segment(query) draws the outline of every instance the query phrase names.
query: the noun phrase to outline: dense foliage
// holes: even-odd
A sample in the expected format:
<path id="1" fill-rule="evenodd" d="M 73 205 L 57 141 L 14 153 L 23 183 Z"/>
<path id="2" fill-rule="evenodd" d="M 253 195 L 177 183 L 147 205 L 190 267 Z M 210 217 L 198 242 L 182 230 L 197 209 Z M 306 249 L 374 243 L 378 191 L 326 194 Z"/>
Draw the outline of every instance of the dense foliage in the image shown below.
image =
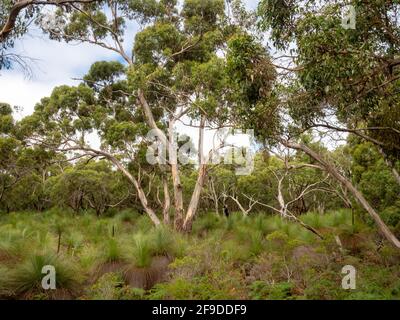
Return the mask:
<path id="1" fill-rule="evenodd" d="M 0 69 L 24 63 L 13 51 L 14 43 L 35 24 L 52 40 L 68 44 L 87 43 L 118 54 L 117 61 L 95 61 L 75 86 L 59 85 L 37 103 L 31 115 L 16 120 L 15 107 L 0 102 L 0 298 L 55 299 L 59 298 L 114 299 L 400 299 L 400 225 L 400 132 L 399 83 L 400 48 L 399 1 L 353 0 L 345 6 L 339 1 L 283 1 L 261 0 L 255 12 L 249 12 L 241 1 L 205 0 L 110 0 L 100 1 L 31 2 L 22 8 L 19 1 L 0 1 Z M 208 139 L 205 134 L 218 131 L 218 139 L 236 129 L 254 131 L 254 140 L 248 148 Z M 341 267 L 351 264 L 358 269 L 357 289 L 349 292 L 340 288 Z M 40 288 L 42 266 L 53 265 L 57 270 L 57 290 L 49 292 Z M 251 170 L 244 173 L 234 159 L 251 157 Z M 132 40 L 126 34 L 133 22 L 141 27 Z M 352 27 L 342 18 L 353 12 L 356 25 Z M 220 156 L 226 163 L 213 162 Z M 188 132 L 198 140 L 189 140 Z M 53 10 L 40 10 L 50 5 Z"/>

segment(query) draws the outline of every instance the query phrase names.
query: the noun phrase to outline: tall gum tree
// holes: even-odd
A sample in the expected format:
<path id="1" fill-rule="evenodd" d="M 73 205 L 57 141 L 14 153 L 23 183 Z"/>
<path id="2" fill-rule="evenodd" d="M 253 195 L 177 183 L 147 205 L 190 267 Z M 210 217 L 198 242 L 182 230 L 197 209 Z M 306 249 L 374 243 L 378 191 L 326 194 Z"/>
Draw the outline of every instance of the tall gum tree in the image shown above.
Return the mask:
<path id="1" fill-rule="evenodd" d="M 307 154 L 348 190 L 373 219 L 382 235 L 395 247 L 400 248 L 400 243 L 375 210 L 351 181 L 342 174 L 330 161 L 306 144 L 298 142 L 302 133 L 314 129 L 326 128 L 338 132 L 345 132 L 356 135 L 365 140 L 373 143 L 379 147 L 396 178 L 398 177 L 396 163 L 399 159 L 398 148 L 399 135 L 398 104 L 398 48 L 399 42 L 398 3 L 389 1 L 351 1 L 356 13 L 356 29 L 344 28 L 342 22 L 342 14 L 344 7 L 335 1 L 279 2 L 268 0 L 262 0 L 259 5 L 260 26 L 262 30 L 270 30 L 275 47 L 284 52 L 274 59 L 274 64 L 284 85 L 279 87 L 276 94 L 279 98 L 275 106 L 264 106 L 264 115 L 274 111 L 278 116 L 278 126 L 272 126 L 277 130 L 271 131 L 271 125 L 256 126 L 259 136 Z"/>
<path id="2" fill-rule="evenodd" d="M 58 9 L 51 18 L 57 23 L 50 24 L 45 22 L 51 17 L 42 16 L 43 28 L 53 39 L 70 42 L 87 42 L 118 53 L 126 65 L 116 62 L 99 62 L 94 65 L 78 87 L 61 86 L 55 89 L 49 98 L 45 98 L 36 107 L 35 113 L 21 123 L 31 135 L 31 142 L 43 144 L 59 152 L 78 152 L 72 158 L 85 156 L 106 158 L 129 179 L 134 186 L 144 209 L 156 226 L 162 223 L 148 201 L 139 179 L 141 167 L 145 165 L 144 156 L 146 149 L 151 142 L 147 137 L 147 132 L 152 129 L 166 149 L 167 157 L 167 168 L 159 163 L 159 173 L 168 172 L 171 177 L 174 208 L 174 225 L 177 230 L 189 231 L 196 215 L 208 168 L 207 162 L 214 150 L 204 153 L 204 131 L 208 128 L 219 128 L 229 123 L 227 116 L 230 102 L 235 98 L 235 88 L 226 77 L 226 48 L 231 38 L 240 31 L 240 24 L 225 15 L 225 2 L 221 0 L 206 1 L 186 0 L 181 8 L 174 0 L 156 1 L 106 1 L 106 8 L 95 3 L 89 4 L 71 12 Z M 176 152 L 179 144 L 174 129 L 179 122 L 199 129 L 198 154 L 199 162 L 197 180 L 190 200 L 185 209 L 181 179 L 181 169 Z M 133 18 L 142 26 L 142 30 L 136 34 L 132 54 L 128 54 L 124 46 L 123 36 L 127 23 Z M 96 131 L 101 139 L 101 149 L 95 149 L 88 145 L 88 133 Z M 168 208 L 169 196 L 168 187 L 164 185 L 164 213 Z M 237 10 L 243 10 L 241 6 L 236 4 Z M 136 169 L 132 171 L 132 163 L 136 165 Z"/>
<path id="3" fill-rule="evenodd" d="M 397 89 L 399 85 L 400 44 L 399 3 L 395 1 L 351 1 L 346 4 L 354 7 L 354 26 L 346 26 L 342 19 L 348 7 L 334 1 L 308 1 L 306 5 L 290 2 L 283 4 L 274 4 L 274 1 L 264 0 L 259 4 L 260 24 L 263 30 L 271 29 L 275 46 L 287 52 L 291 43 L 292 52 L 281 56 L 278 68 L 293 79 L 292 87 L 289 91 L 288 105 L 292 116 L 303 129 L 312 128 L 337 132 L 345 132 L 372 143 L 377 147 L 392 172 L 395 179 L 400 185 L 399 164 L 400 153 L 399 94 Z"/>

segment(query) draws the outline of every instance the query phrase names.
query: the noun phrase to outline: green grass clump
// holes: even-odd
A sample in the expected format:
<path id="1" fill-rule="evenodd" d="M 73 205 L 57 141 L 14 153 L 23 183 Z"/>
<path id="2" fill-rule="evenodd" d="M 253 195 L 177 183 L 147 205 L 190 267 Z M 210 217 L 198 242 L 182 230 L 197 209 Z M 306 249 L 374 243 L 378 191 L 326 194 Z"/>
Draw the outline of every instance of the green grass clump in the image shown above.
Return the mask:
<path id="1" fill-rule="evenodd" d="M 78 253 L 82 248 L 84 246 L 85 238 L 82 233 L 78 232 L 70 232 L 63 237 L 61 243 L 67 246 L 68 251 L 73 257 L 77 251 Z"/>
<path id="2" fill-rule="evenodd" d="M 269 226 L 268 225 L 268 221 L 264 215 L 257 215 L 253 220 L 253 225 L 256 230 L 260 232 L 263 236 L 267 235 L 270 231 L 271 230 Z"/>
<path id="3" fill-rule="evenodd" d="M 264 237 L 262 232 L 257 230 L 256 231 L 250 234 L 250 240 L 249 251 L 251 255 L 257 256 L 262 253 L 262 252 L 264 249 Z"/>
<path id="4" fill-rule="evenodd" d="M 154 256 L 165 256 L 170 257 L 182 255 L 184 250 L 185 244 L 182 238 L 178 241 L 179 237 L 176 237 L 173 232 L 166 227 L 158 227 L 160 228 L 152 229 L 147 235 L 141 232 L 137 233 L 134 237 L 132 253 L 134 264 L 136 267 L 143 268 L 149 267 Z"/>
<path id="5" fill-rule="evenodd" d="M 223 242 L 221 246 L 220 255 L 225 261 L 232 262 L 234 263 L 237 262 L 243 263 L 248 260 L 251 254 L 249 250 L 248 246 L 241 244 L 234 240 L 230 239 Z"/>
<path id="6" fill-rule="evenodd" d="M 214 213 L 208 213 L 201 216 L 197 219 L 195 221 L 193 224 L 193 232 L 198 235 L 202 235 L 200 234 L 206 232 L 211 232 L 216 229 L 222 226 L 222 218 Z"/>
<path id="7" fill-rule="evenodd" d="M 0 265 L 0 299 L 2 296 L 4 297 L 8 295 L 9 293 L 10 270 L 4 266 Z"/>
<path id="8" fill-rule="evenodd" d="M 139 233 L 134 236 L 134 246 L 132 252 L 134 263 L 135 266 L 139 268 L 146 268 L 150 266 L 152 258 L 152 248 L 151 241 L 150 237 L 147 236 L 141 233 Z"/>
<path id="9" fill-rule="evenodd" d="M 44 266 L 54 266 L 56 273 L 56 288 L 74 292 L 78 287 L 80 276 L 79 270 L 78 270 L 70 263 L 58 256 L 51 254 L 32 254 L 20 265 L 18 265 L 12 274 L 10 282 L 12 290 L 16 295 L 26 294 L 31 295 L 39 293 L 46 293 L 42 287 L 42 280 L 45 275 L 42 271 Z"/>
<path id="10" fill-rule="evenodd" d="M 115 262 L 120 261 L 124 259 L 124 254 L 120 244 L 116 239 L 113 238 L 106 240 L 102 257 L 103 262 Z"/>
<path id="11" fill-rule="evenodd" d="M 357 218 L 353 228 L 350 209 L 336 210 L 325 214 L 309 213 L 298 217 L 324 235 L 323 241 L 297 222 L 284 219 L 279 216 L 259 213 L 245 217 L 242 213 L 233 213 L 227 218 L 214 213 L 200 214 L 193 224 L 193 232 L 186 234 L 177 232 L 168 226 L 155 228 L 147 215 L 138 215 L 134 210 L 126 210 L 111 216 L 97 217 L 90 211 L 75 215 L 60 209 L 42 213 L 26 212 L 0 216 L 0 299 L 53 299 L 58 298 L 105 299 L 293 299 L 400 299 L 400 253 L 377 235 L 377 230 Z M 347 264 L 354 265 L 357 270 L 357 289 L 352 292 L 341 289 L 341 268 Z M 57 290 L 43 291 L 41 284 L 43 277 L 42 269 L 44 265 L 53 265 L 56 269 Z M 60 253 L 56 256 L 59 233 L 62 233 Z M 340 237 L 344 250 L 340 250 L 334 236 Z M 61 230 L 56 227 L 60 224 L 67 226 Z"/>
<path id="12" fill-rule="evenodd" d="M 136 232 L 148 232 L 154 228 L 154 226 L 153 224 L 147 215 L 141 215 L 136 219 L 134 221 L 134 228 Z"/>
<path id="13" fill-rule="evenodd" d="M 152 251 L 153 255 L 170 255 L 174 253 L 174 238 L 171 230 L 170 230 L 165 227 L 159 227 L 150 234 L 151 239 L 152 243 Z"/>
<path id="14" fill-rule="evenodd" d="M 246 298 L 241 289 L 242 285 L 239 272 L 225 272 L 222 270 L 217 270 L 202 276 L 200 276 L 189 279 L 179 277 L 171 280 L 170 282 L 158 284 L 151 289 L 147 298 L 151 300 L 155 299 L 180 300 L 210 300 L 233 299 L 244 299 Z"/>
<path id="15" fill-rule="evenodd" d="M 312 212 L 309 213 L 301 217 L 302 221 L 312 227 L 316 229 L 318 229 L 324 226 L 323 221 L 321 214 Z"/>

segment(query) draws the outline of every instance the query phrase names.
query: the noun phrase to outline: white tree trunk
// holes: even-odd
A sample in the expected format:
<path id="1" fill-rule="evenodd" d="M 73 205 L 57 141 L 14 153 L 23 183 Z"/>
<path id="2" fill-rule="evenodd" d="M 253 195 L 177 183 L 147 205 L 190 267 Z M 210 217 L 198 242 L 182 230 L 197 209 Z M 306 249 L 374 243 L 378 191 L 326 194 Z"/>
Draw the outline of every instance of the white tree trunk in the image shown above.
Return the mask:
<path id="1" fill-rule="evenodd" d="M 187 232 L 191 230 L 193 220 L 197 212 L 201 193 L 204 185 L 207 172 L 207 165 L 206 161 L 209 159 L 205 159 L 203 152 L 204 140 L 204 133 L 205 119 L 203 115 L 200 122 L 199 137 L 198 151 L 199 157 L 199 166 L 198 177 L 196 183 L 188 209 L 186 215 L 183 226 L 183 230 Z"/>
<path id="2" fill-rule="evenodd" d="M 207 168 L 205 164 L 204 164 L 200 166 L 198 177 L 195 188 L 193 192 L 191 200 L 187 210 L 186 215 L 183 226 L 183 230 L 187 232 L 191 230 L 193 220 L 197 212 L 200 198 L 201 192 L 203 188 L 205 179 L 207 172 Z"/>
<path id="3" fill-rule="evenodd" d="M 173 184 L 174 198 L 175 211 L 174 222 L 176 230 L 181 230 L 183 226 L 184 218 L 183 195 L 183 189 L 181 184 L 177 153 L 177 143 L 175 140 L 174 125 L 175 121 L 171 116 L 169 123 L 169 159 Z"/>
<path id="4" fill-rule="evenodd" d="M 168 225 L 170 222 L 169 212 L 170 210 L 170 197 L 169 192 L 168 183 L 167 179 L 163 178 L 163 182 L 164 198 L 163 214 L 163 218 L 164 224 Z"/>

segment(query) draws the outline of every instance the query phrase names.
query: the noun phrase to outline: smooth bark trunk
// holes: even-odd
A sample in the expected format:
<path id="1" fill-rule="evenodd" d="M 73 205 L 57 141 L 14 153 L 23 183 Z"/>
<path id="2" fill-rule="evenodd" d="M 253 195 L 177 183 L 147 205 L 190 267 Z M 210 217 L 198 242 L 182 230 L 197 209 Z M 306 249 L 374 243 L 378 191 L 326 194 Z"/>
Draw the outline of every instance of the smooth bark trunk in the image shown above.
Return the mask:
<path id="1" fill-rule="evenodd" d="M 201 194 L 203 187 L 205 183 L 205 179 L 207 174 L 207 163 L 205 163 L 209 160 L 205 158 L 203 153 L 204 141 L 204 136 L 205 118 L 203 115 L 200 122 L 199 131 L 198 156 L 199 164 L 198 178 L 197 179 L 194 191 L 193 190 L 192 196 L 186 215 L 183 226 L 183 231 L 187 232 L 191 231 L 193 220 L 197 212 Z"/>
<path id="2" fill-rule="evenodd" d="M 167 179 L 163 178 L 163 182 L 164 198 L 163 214 L 163 218 L 164 224 L 168 225 L 170 222 L 169 212 L 170 210 L 170 197 L 169 192 L 168 183 Z"/>
<path id="3" fill-rule="evenodd" d="M 183 189 L 181 183 L 179 169 L 177 154 L 177 144 L 175 140 L 174 125 L 174 119 L 170 118 L 169 127 L 169 160 L 171 168 L 171 173 L 173 185 L 174 199 L 175 210 L 174 223 L 175 229 L 179 231 L 182 230 L 184 222 L 184 216 L 183 193 Z"/>
<path id="4" fill-rule="evenodd" d="M 201 164 L 199 171 L 198 179 L 197 179 L 195 188 L 187 211 L 183 226 L 183 230 L 186 232 L 190 232 L 194 218 L 197 212 L 200 198 L 201 192 L 203 188 L 205 179 L 207 174 L 207 168 L 205 164 Z"/>

